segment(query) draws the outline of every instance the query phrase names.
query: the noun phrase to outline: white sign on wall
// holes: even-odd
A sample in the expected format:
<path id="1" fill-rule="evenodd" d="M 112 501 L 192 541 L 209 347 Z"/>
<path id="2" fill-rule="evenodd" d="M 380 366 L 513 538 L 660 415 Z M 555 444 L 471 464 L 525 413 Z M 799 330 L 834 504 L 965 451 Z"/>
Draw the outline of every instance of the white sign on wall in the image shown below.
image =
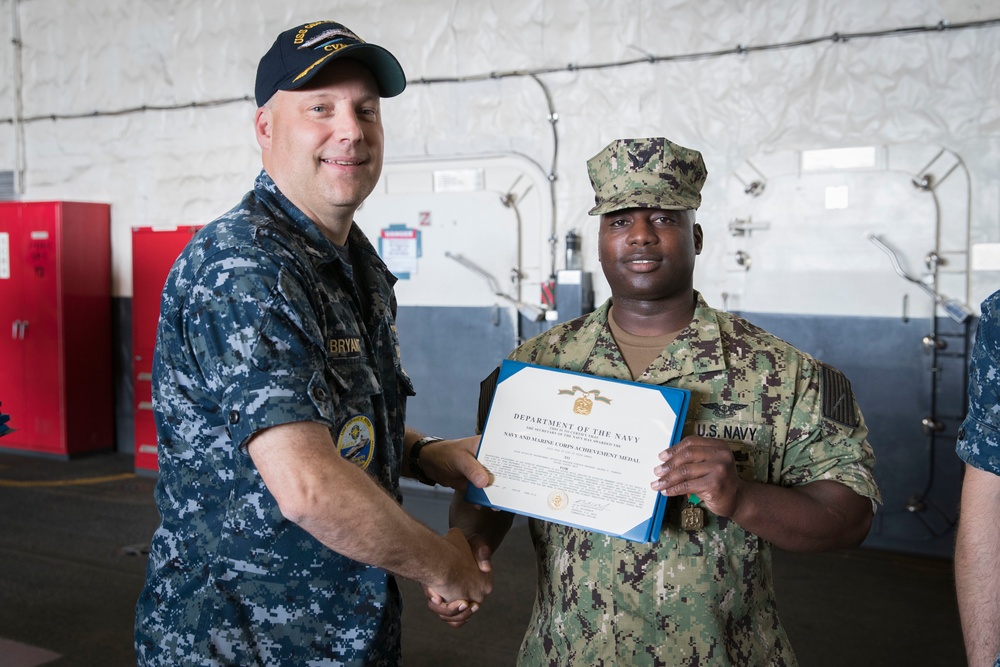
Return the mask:
<path id="1" fill-rule="evenodd" d="M 9 233 L 5 232 L 0 232 L 0 279 L 10 279 L 11 273 L 10 257 L 9 238 Z"/>

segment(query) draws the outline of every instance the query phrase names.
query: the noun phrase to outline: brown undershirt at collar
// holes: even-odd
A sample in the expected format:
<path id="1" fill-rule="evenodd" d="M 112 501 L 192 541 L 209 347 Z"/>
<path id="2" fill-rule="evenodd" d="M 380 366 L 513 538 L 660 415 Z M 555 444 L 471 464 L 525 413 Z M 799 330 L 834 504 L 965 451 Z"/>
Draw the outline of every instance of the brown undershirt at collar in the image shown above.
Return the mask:
<path id="1" fill-rule="evenodd" d="M 683 329 L 655 336 L 643 336 L 631 334 L 623 330 L 613 318 L 613 306 L 608 313 L 608 321 L 609 327 L 634 380 L 641 376 L 650 365 L 660 354 L 670 342 L 672 342 Z"/>

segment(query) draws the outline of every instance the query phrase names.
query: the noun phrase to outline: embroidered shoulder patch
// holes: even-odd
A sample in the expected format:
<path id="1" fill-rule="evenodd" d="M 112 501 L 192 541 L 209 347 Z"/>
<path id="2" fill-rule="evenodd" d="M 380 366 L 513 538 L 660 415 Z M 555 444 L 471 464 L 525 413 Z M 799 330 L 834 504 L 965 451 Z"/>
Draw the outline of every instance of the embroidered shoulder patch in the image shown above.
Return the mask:
<path id="1" fill-rule="evenodd" d="M 853 394 L 849 380 L 839 370 L 822 363 L 822 375 L 821 396 L 823 416 L 846 426 L 853 428 L 858 426 L 859 419 Z"/>
<path id="2" fill-rule="evenodd" d="M 341 429 L 337 441 L 337 446 L 342 457 L 351 461 L 361 468 L 366 470 L 374 454 L 375 429 L 371 420 L 367 415 L 360 414 L 348 419 Z"/>

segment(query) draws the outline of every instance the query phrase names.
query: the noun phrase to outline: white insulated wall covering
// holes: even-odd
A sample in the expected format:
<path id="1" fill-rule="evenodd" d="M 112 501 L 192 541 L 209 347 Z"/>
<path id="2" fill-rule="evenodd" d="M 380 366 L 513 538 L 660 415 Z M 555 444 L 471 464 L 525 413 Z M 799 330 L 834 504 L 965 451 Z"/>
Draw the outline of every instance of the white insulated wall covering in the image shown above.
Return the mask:
<path id="1" fill-rule="evenodd" d="M 252 129 L 254 103 L 238 99 L 252 96 L 256 62 L 280 30 L 318 17 L 343 21 L 366 39 L 389 47 L 402 63 L 411 83 L 401 97 L 383 101 L 388 162 L 472 160 L 482 156 L 518 155 L 554 179 L 556 238 L 575 227 L 582 233 L 584 268 L 594 272 L 598 302 L 609 294 L 596 259 L 596 225 L 586 214 L 593 201 L 584 162 L 615 137 L 661 135 L 702 151 L 710 172 L 699 217 L 707 236 L 695 283 L 713 304 L 722 306 L 722 292 L 733 292 L 728 224 L 745 199 L 734 176 L 746 160 L 813 149 L 859 146 L 943 148 L 959 156 L 967 170 L 967 191 L 942 193 L 941 210 L 956 211 L 972 245 L 1000 240 L 1000 25 L 819 42 L 798 47 L 599 69 L 585 68 L 654 56 L 700 54 L 829 36 L 1000 18 L 997 2 L 929 0 L 883 3 L 864 0 L 551 1 L 357 0 L 343 3 L 218 1 L 64 3 L 56 0 L 0 0 L 0 118 L 0 170 L 24 169 L 22 200 L 67 199 L 106 201 L 112 203 L 115 295 L 130 296 L 130 227 L 206 223 L 238 202 L 260 167 Z M 972 307 L 1000 285 L 997 271 L 975 271 L 948 288 L 962 291 Z M 783 296 L 772 289 L 760 296 L 761 309 L 780 311 Z M 552 222 L 549 206 L 540 206 L 531 224 L 547 230 Z M 14 27 L 20 35 L 21 87 L 15 85 Z M 546 91 L 557 115 L 558 153 L 555 148 Z M 489 78 L 489 74 L 553 69 L 536 75 Z M 898 308 L 875 304 L 861 312 L 895 315 Z M 421 83 L 427 79 L 482 77 L 481 81 Z M 852 293 L 830 307 L 838 313 L 859 296 Z M 18 95 L 24 122 L 14 122 Z M 177 105 L 177 110 L 127 110 Z M 777 249 L 757 247 L 758 258 Z"/>
<path id="2" fill-rule="evenodd" d="M 357 222 L 379 250 L 390 269 L 400 278 L 395 287 L 399 306 L 485 306 L 500 305 L 512 310 L 511 318 L 516 320 L 517 301 L 540 307 L 542 281 L 548 277 L 551 263 L 548 240 L 551 202 L 545 176 L 537 167 L 520 156 L 483 157 L 467 160 L 427 160 L 386 164 L 378 186 L 356 215 Z"/>

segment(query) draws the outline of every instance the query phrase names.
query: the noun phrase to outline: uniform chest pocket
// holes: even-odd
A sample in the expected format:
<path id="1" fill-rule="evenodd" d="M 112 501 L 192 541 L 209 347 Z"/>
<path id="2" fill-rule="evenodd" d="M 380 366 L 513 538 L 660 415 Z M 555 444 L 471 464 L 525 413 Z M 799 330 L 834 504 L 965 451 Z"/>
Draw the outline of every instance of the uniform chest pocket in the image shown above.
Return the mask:
<path id="1" fill-rule="evenodd" d="M 368 364 L 361 358 L 332 361 L 328 363 L 327 370 L 330 377 L 330 384 L 335 394 L 334 399 L 335 409 L 342 410 L 347 409 L 368 414 L 372 414 L 372 397 L 382 393 L 382 387 L 376 375 Z"/>

